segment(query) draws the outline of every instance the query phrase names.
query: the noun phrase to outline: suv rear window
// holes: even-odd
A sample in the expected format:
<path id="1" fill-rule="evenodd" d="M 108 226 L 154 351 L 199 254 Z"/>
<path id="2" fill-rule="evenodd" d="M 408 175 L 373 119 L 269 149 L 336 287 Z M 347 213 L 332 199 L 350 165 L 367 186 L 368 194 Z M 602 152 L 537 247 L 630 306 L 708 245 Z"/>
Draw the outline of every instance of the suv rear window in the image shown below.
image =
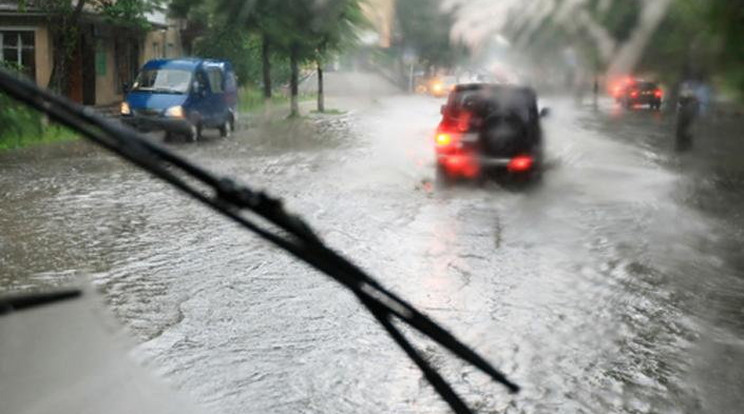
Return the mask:
<path id="1" fill-rule="evenodd" d="M 486 117 L 499 114 L 504 115 L 514 114 L 524 121 L 530 120 L 530 111 L 533 106 L 537 107 L 530 102 L 529 95 L 518 90 L 503 89 L 477 89 L 460 91 L 451 94 L 447 106 L 449 116 L 455 117 L 459 117 L 462 112 L 469 112 L 482 117 Z"/>

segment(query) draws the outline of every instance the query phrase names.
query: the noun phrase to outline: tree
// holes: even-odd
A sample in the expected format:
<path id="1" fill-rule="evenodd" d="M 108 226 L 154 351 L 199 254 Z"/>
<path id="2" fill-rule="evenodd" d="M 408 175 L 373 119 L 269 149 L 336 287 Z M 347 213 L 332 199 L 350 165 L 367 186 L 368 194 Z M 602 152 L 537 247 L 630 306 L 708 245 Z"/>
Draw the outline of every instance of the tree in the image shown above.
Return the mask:
<path id="1" fill-rule="evenodd" d="M 394 36 L 394 43 L 401 57 L 407 53 L 415 53 L 420 63 L 427 67 L 452 68 L 467 55 L 467 51 L 460 42 L 452 42 L 451 37 L 455 16 L 452 10 L 443 9 L 443 0 L 406 0 L 396 2 L 395 6 L 396 22 L 396 32 Z"/>
<path id="2" fill-rule="evenodd" d="M 263 86 L 264 98 L 269 101 L 272 97 L 272 55 L 274 55 L 274 48 L 281 46 L 284 42 L 285 37 L 280 19 L 286 7 L 285 1 L 277 0 L 219 0 L 215 12 L 221 19 L 229 25 L 242 27 L 260 37 Z"/>
<path id="3" fill-rule="evenodd" d="M 328 57 L 344 48 L 354 44 L 357 40 L 357 31 L 368 23 L 363 14 L 358 0 L 328 0 L 324 3 L 317 3 L 314 12 L 315 17 L 308 36 L 311 49 L 314 43 L 314 61 L 316 68 L 318 85 L 317 112 L 325 112 L 324 91 L 324 74 L 323 67 Z"/>
<path id="4" fill-rule="evenodd" d="M 275 62 L 284 59 L 288 59 L 291 102 L 291 116 L 299 115 L 298 97 L 300 68 L 303 63 L 313 61 L 316 65 L 321 83 L 323 60 L 329 55 L 349 43 L 348 40 L 354 38 L 354 25 L 363 21 L 358 0 L 321 0 L 317 1 L 297 0 L 215 0 L 216 4 L 210 19 L 218 24 L 210 24 L 210 27 L 224 26 L 234 28 L 235 33 L 248 32 L 259 39 L 264 96 L 268 101 L 272 94 L 272 75 Z M 195 5 L 194 0 L 177 0 L 186 11 Z M 319 109 L 323 109 L 323 96 L 319 100 Z M 318 85 L 322 92 L 322 83 Z"/>
<path id="5" fill-rule="evenodd" d="M 738 95 L 739 99 L 744 101 L 744 41 L 744 4 L 739 0 L 720 0 L 709 2 L 709 9 L 705 16 L 712 31 L 719 37 L 721 52 L 718 56 L 718 63 L 725 75 L 727 82 Z"/>
<path id="6" fill-rule="evenodd" d="M 79 23 L 84 9 L 88 0 L 78 0 L 76 4 L 66 0 L 45 0 L 40 3 L 42 11 L 46 14 L 52 41 L 52 60 L 53 64 L 48 88 L 64 95 L 71 95 L 71 76 L 70 69 L 73 65 L 75 51 L 79 41 Z"/>

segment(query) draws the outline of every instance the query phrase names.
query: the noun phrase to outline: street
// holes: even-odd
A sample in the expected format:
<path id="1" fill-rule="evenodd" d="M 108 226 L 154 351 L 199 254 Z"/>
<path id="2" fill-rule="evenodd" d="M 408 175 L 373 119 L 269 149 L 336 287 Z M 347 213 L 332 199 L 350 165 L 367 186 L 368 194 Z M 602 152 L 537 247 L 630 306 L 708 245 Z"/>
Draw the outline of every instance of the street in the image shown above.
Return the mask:
<path id="1" fill-rule="evenodd" d="M 737 413 L 744 404 L 744 255 L 741 251 L 744 171 L 735 120 L 701 125 L 696 148 L 690 154 L 674 154 L 671 116 L 642 109 L 628 114 L 606 99 L 597 108 L 550 96 L 539 102 L 553 111 L 544 121 L 548 165 L 541 185 L 522 191 L 464 183 L 444 190 L 435 185 L 432 140 L 442 100 L 369 87 L 372 77 L 365 78 L 363 93 L 355 94 L 345 84 L 334 89 L 330 74 L 328 106 L 345 113 L 309 116 L 295 121 L 259 122 L 243 116 L 244 127 L 225 140 L 212 130 L 199 144 L 172 143 L 167 146 L 214 170 L 281 197 L 330 244 L 480 352 L 524 389 L 515 397 L 447 353 L 412 334 L 417 345 L 474 407 L 490 413 Z M 442 413 L 447 409 L 419 372 L 353 296 L 326 278 L 131 166 L 81 141 L 0 155 L 0 292 L 64 285 L 86 276 L 102 293 L 118 320 L 138 339 L 137 358 L 212 413 Z"/>

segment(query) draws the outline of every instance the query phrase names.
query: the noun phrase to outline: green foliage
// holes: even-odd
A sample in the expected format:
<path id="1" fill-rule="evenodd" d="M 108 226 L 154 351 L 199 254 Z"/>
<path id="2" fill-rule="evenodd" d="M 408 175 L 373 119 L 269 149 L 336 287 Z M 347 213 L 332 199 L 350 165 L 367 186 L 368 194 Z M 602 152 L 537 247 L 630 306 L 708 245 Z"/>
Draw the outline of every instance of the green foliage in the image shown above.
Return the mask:
<path id="1" fill-rule="evenodd" d="M 144 30 L 151 30 L 151 24 L 146 20 L 145 14 L 153 10 L 153 5 L 152 1 L 146 0 L 99 0 L 99 5 L 101 13 L 106 19 L 110 23 L 119 25 L 135 27 Z"/>
<path id="2" fill-rule="evenodd" d="M 452 68 L 467 55 L 467 50 L 463 45 L 453 44 L 450 38 L 450 34 L 454 19 L 453 14 L 442 12 L 441 0 L 406 0 L 396 2 L 395 10 L 396 14 L 397 34 L 396 48 L 402 53 L 409 50 L 415 52 L 420 62 L 426 66 L 434 66 Z"/>
<path id="3" fill-rule="evenodd" d="M 616 40 L 622 42 L 627 41 L 633 30 L 638 24 L 641 10 L 638 1 L 611 1 L 607 12 L 598 12 L 597 20 L 612 36 Z"/>
<path id="4" fill-rule="evenodd" d="M 195 54 L 203 57 L 230 60 L 236 71 L 240 85 L 252 85 L 257 86 L 262 83 L 261 48 L 261 42 L 259 37 L 242 27 L 228 26 L 209 30 L 195 42 L 194 49 Z M 285 56 L 274 54 L 271 59 L 271 71 L 272 79 L 278 84 L 285 84 L 289 79 L 289 70 Z"/>
<path id="5" fill-rule="evenodd" d="M 248 85 L 240 89 L 239 94 L 239 112 L 243 113 L 248 112 L 258 112 L 266 107 L 266 101 L 260 89 L 259 89 L 254 86 Z M 284 94 L 280 94 L 272 97 L 272 104 L 283 104 L 289 102 L 290 97 Z M 315 99 L 317 95 L 313 93 L 308 94 L 301 94 L 299 98 L 302 101 L 307 101 Z"/>
<path id="6" fill-rule="evenodd" d="M 726 83 L 730 87 L 740 100 L 744 101 L 744 4 L 739 0 L 717 0 L 710 3 L 706 17 L 710 23 L 711 29 L 720 40 L 721 44 L 721 52 L 718 57 Z"/>
<path id="7" fill-rule="evenodd" d="M 78 139 L 78 135 L 66 128 L 56 125 L 52 125 L 39 129 L 31 129 L 4 135 L 0 135 L 0 151 L 58 142 L 71 141 Z"/>
<path id="8" fill-rule="evenodd" d="M 22 135 L 37 134 L 41 131 L 41 125 L 39 113 L 30 109 L 25 105 L 4 94 L 0 93 L 0 126 L 0 145 L 10 140 Z M 20 76 L 22 68 L 9 62 L 0 61 L 0 69 L 10 71 Z"/>

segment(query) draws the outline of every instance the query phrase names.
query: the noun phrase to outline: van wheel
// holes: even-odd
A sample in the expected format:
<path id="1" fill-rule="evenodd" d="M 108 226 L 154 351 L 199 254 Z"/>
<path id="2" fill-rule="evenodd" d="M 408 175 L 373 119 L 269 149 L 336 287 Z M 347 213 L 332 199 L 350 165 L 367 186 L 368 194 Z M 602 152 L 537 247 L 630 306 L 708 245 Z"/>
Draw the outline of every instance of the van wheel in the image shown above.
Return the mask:
<path id="1" fill-rule="evenodd" d="M 230 118 L 228 118 L 219 129 L 220 136 L 223 137 L 229 137 L 233 128 Z"/>
<path id="2" fill-rule="evenodd" d="M 187 132 L 185 136 L 187 141 L 190 142 L 197 142 L 201 137 L 202 132 L 202 128 L 201 125 L 190 124 L 189 132 Z"/>

